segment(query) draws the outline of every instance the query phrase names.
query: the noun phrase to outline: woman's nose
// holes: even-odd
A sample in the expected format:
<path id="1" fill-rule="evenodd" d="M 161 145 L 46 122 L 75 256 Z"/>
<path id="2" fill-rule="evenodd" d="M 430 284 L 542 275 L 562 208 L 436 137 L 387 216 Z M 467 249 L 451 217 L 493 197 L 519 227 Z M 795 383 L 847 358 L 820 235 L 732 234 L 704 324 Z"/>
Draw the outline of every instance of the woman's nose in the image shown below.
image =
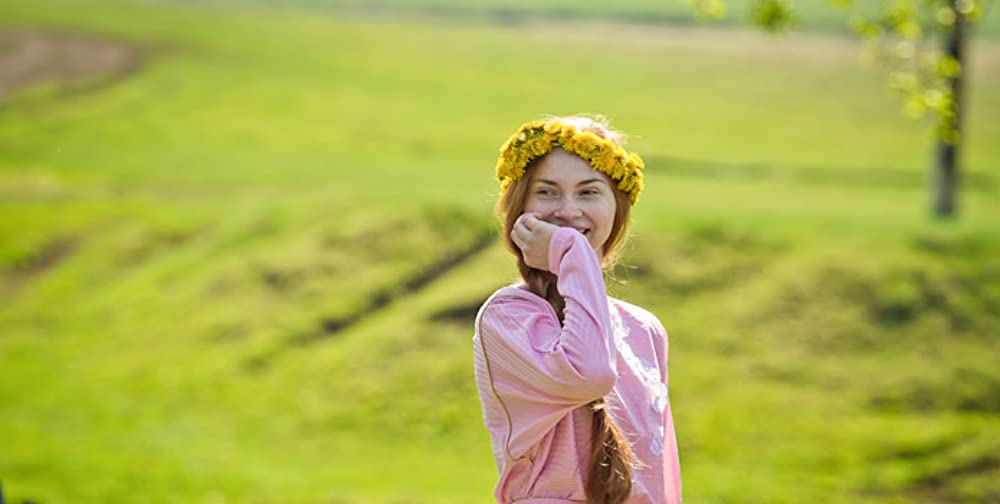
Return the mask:
<path id="1" fill-rule="evenodd" d="M 580 209 L 576 202 L 571 198 L 564 198 L 559 204 L 554 213 L 557 218 L 568 221 L 579 217 L 580 213 Z"/>

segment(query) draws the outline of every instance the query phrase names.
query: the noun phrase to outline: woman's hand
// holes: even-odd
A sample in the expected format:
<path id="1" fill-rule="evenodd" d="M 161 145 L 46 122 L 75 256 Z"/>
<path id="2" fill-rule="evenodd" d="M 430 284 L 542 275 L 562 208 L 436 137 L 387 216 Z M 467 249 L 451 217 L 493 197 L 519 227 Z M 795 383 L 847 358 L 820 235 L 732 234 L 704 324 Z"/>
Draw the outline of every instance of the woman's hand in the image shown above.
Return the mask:
<path id="1" fill-rule="evenodd" d="M 516 220 L 511 233 L 511 237 L 514 242 L 521 250 L 526 264 L 530 267 L 544 271 L 549 271 L 548 254 L 551 237 L 559 227 L 541 220 L 534 213 L 524 213 Z"/>

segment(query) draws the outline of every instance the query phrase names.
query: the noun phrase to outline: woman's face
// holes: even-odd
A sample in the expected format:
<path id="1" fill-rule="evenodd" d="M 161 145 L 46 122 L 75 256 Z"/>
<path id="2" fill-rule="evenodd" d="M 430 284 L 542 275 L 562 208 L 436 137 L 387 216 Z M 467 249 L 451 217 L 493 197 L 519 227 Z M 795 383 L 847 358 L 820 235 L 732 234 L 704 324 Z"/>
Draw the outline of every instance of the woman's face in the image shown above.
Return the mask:
<path id="1" fill-rule="evenodd" d="M 611 180 L 604 174 L 595 170 L 583 159 L 560 148 L 556 148 L 537 161 L 531 171 L 530 183 L 524 213 L 537 213 L 542 220 L 561 227 L 572 227 L 583 233 L 599 257 L 603 257 L 603 246 L 610 235 L 616 210 L 616 203 Z"/>

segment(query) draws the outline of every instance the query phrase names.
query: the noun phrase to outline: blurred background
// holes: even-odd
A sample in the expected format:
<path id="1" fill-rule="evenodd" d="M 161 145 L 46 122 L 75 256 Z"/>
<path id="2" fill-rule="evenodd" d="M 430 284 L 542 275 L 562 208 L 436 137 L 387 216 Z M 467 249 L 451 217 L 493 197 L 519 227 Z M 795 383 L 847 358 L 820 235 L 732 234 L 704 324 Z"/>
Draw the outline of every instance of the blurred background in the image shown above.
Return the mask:
<path id="1" fill-rule="evenodd" d="M 627 254 L 608 285 L 612 295 L 653 310 L 670 333 L 670 382 L 686 502 L 1000 502 L 1000 52 L 1000 13 L 988 9 L 967 40 L 966 101 L 957 212 L 948 219 L 931 214 L 934 124 L 908 118 L 887 85 L 887 68 L 862 64 L 863 42 L 846 28 L 848 14 L 820 0 L 797 2 L 800 23 L 789 34 L 769 36 L 748 20 L 750 1 L 731 0 L 724 19 L 703 22 L 690 1 L 426 0 L 4 0 L 0 5 L 0 485 L 7 502 L 448 503 L 490 503 L 496 475 L 472 374 L 472 319 L 488 293 L 514 280 L 516 265 L 497 240 L 494 168 L 499 145 L 523 122 L 547 114 L 604 113 L 647 161 L 646 188 L 636 208 Z"/>

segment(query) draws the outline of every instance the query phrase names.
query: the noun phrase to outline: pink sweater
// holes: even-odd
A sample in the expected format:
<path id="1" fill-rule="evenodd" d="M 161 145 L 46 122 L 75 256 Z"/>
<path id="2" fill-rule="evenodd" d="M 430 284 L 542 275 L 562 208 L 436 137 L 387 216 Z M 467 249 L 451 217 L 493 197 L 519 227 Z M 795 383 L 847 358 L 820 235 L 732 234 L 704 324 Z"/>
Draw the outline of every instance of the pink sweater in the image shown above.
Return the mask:
<path id="1" fill-rule="evenodd" d="M 681 486 L 678 454 L 667 387 L 668 341 L 664 327 L 654 315 L 641 308 L 607 296 L 599 260 L 585 237 L 573 228 L 560 228 L 553 235 L 549 250 L 549 268 L 558 276 L 557 287 L 566 302 L 564 322 L 561 326 L 552 308 L 545 300 L 521 286 L 507 286 L 496 291 L 479 310 L 473 342 L 475 373 L 486 426 L 492 439 L 492 450 L 500 476 L 494 492 L 498 503 L 546 504 L 586 502 L 584 487 L 591 444 L 592 413 L 587 404 L 600 397 L 606 398 L 611 417 L 624 433 L 643 468 L 633 471 L 633 488 L 628 504 L 680 504 Z"/>

